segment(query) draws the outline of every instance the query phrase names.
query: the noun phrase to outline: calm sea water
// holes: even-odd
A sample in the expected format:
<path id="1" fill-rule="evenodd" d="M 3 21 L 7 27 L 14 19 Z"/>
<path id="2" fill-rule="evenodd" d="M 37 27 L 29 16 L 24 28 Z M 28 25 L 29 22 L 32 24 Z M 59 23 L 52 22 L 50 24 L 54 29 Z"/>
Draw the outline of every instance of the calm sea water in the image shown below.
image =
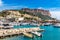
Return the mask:
<path id="1" fill-rule="evenodd" d="M 29 28 L 36 27 L 38 26 L 30 25 L 20 25 L 22 26 L 17 25 L 17 27 L 15 24 L 14 28 Z"/>
<path id="2" fill-rule="evenodd" d="M 60 40 L 60 28 L 55 28 L 51 25 L 52 26 L 42 26 L 40 27 L 46 30 L 43 32 L 42 33 L 43 36 L 42 37 L 38 37 L 36 36 L 32 39 L 33 38 L 24 37 L 23 35 L 11 37 L 6 38 L 2 39 L 0 39 L 1 40 Z M 15 26 L 15 29 L 17 27 L 18 28 L 20 27 Z M 30 27 L 30 26 L 29 25 L 29 27 Z M 31 27 L 32 27 L 32 26 L 31 25 Z"/>

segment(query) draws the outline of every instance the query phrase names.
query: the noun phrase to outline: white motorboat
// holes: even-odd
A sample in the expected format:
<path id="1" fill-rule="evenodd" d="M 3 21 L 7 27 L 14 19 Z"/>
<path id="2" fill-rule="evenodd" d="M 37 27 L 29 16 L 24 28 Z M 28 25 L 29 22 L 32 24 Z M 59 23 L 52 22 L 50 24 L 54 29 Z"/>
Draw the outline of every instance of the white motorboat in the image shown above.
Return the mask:
<path id="1" fill-rule="evenodd" d="M 36 35 L 40 37 L 42 36 L 42 34 L 38 32 L 31 32 L 31 33 Z"/>
<path id="2" fill-rule="evenodd" d="M 52 23 L 43 23 L 44 26 L 48 26 L 53 24 Z"/>
<path id="3" fill-rule="evenodd" d="M 8 28 L 13 28 L 13 25 L 7 24 L 1 24 L 5 27 L 2 28 L 10 29 Z"/>
<path id="4" fill-rule="evenodd" d="M 28 25 L 30 23 L 20 23 L 20 25 Z"/>
<path id="5" fill-rule="evenodd" d="M 29 25 L 40 26 L 40 25 L 36 23 L 32 23 Z"/>
<path id="6" fill-rule="evenodd" d="M 53 26 L 59 28 L 60 28 L 60 24 L 58 23 Z"/>

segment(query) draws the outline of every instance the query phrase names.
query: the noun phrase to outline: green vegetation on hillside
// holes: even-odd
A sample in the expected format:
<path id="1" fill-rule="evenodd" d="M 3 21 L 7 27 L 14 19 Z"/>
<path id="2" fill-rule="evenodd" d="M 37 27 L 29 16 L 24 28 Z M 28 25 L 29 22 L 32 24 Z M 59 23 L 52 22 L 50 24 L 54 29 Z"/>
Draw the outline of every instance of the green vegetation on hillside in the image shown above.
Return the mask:
<path id="1" fill-rule="evenodd" d="M 29 13 L 29 12 L 26 12 L 21 10 L 15 10 L 15 11 L 19 11 L 20 12 L 20 14 L 27 14 L 32 16 L 37 16 L 43 20 L 49 20 L 49 19 L 52 19 L 50 16 L 47 15 L 44 15 L 40 13 Z M 2 12 L 0 12 L 0 16 L 4 17 L 10 14 L 9 12 L 7 13 L 7 11 L 2 11 Z M 30 19 L 30 18 L 26 18 L 26 19 Z M 22 16 L 23 16 L 23 15 Z M 32 19 L 32 18 L 31 19 Z"/>
<path id="2" fill-rule="evenodd" d="M 42 15 L 41 13 L 37 13 L 36 17 L 37 15 L 39 17 L 43 20 L 48 20 L 52 19 L 50 16 L 46 15 Z"/>
<path id="3" fill-rule="evenodd" d="M 47 15 L 43 15 L 40 13 L 31 13 L 23 11 L 18 11 L 22 14 L 28 14 L 33 16 L 37 16 L 43 20 L 48 20 L 53 19 L 51 17 Z"/>
<path id="4" fill-rule="evenodd" d="M 11 13 L 9 13 L 2 11 L 1 13 L 0 11 L 0 16 L 5 17 L 10 14 Z"/>

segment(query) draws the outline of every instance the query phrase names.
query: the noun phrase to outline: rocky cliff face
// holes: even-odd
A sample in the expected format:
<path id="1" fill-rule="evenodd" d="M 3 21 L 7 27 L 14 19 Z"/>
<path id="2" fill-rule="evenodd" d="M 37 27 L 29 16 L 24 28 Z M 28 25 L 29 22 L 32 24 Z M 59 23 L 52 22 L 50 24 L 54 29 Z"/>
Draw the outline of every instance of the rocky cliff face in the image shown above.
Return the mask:
<path id="1" fill-rule="evenodd" d="M 21 10 L 26 12 L 35 13 L 42 13 L 40 14 L 51 16 L 50 12 L 49 11 L 49 10 L 37 9 L 32 9 L 26 8 L 22 8 Z"/>

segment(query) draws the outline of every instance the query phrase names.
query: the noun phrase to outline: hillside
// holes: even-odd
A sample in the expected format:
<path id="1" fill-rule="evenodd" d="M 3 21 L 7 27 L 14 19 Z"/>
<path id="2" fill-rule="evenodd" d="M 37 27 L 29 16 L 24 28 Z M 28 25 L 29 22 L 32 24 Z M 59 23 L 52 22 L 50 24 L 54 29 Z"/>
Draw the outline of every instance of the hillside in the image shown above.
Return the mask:
<path id="1" fill-rule="evenodd" d="M 34 16 L 29 14 L 26 12 L 25 12 L 18 10 L 5 10 L 1 12 L 0 13 L 0 17 L 11 18 L 15 18 L 16 19 L 22 17 L 26 18 L 24 19 L 27 20 L 40 20 L 42 19 L 37 16 Z"/>
<path id="2" fill-rule="evenodd" d="M 18 11 L 22 14 L 28 14 L 33 16 L 37 16 L 43 20 L 48 20 L 52 19 L 50 16 L 41 14 L 42 13 L 31 13 L 23 11 Z"/>
<path id="3" fill-rule="evenodd" d="M 5 10 L 1 12 L 0 13 L 0 17 L 13 18 L 23 17 L 28 20 L 33 20 L 31 19 L 38 20 L 48 20 L 52 19 L 50 16 L 41 14 L 42 13 L 32 13 L 20 10 Z"/>

